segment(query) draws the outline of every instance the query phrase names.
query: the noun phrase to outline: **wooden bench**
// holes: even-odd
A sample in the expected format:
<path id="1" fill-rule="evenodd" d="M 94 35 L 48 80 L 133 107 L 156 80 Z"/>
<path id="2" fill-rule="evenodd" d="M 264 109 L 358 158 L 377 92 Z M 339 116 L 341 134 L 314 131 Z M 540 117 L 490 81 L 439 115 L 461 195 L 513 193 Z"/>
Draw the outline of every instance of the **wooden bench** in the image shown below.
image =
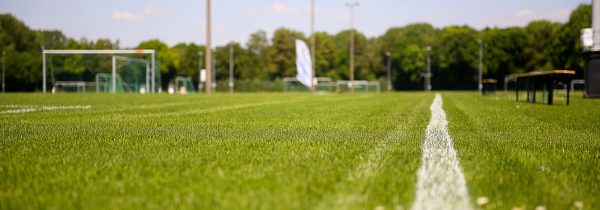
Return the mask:
<path id="1" fill-rule="evenodd" d="M 497 80 L 493 79 L 485 79 L 483 80 L 482 81 L 482 94 L 485 95 L 495 94 L 496 93 L 497 85 Z"/>
<path id="2" fill-rule="evenodd" d="M 548 71 L 536 71 L 524 73 L 511 74 L 516 80 L 515 86 L 516 96 L 516 100 L 519 101 L 519 85 L 522 81 L 524 83 L 527 93 L 527 101 L 534 103 L 536 102 L 536 95 L 537 87 L 541 86 L 544 94 L 543 98 L 546 98 L 547 93 L 547 104 L 552 105 L 553 101 L 554 86 L 560 83 L 564 84 L 566 86 L 567 90 L 566 104 L 569 105 L 570 99 L 570 85 L 571 81 L 575 75 L 575 71 L 571 70 L 552 70 Z"/>

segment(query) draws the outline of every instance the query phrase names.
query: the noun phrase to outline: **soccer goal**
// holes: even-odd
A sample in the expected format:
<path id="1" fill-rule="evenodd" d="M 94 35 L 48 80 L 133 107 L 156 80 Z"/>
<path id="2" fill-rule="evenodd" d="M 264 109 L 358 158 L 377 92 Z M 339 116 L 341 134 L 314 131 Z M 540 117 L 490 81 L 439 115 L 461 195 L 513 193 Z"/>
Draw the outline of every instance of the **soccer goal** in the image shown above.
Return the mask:
<path id="1" fill-rule="evenodd" d="M 179 76 L 175 78 L 174 92 L 176 93 L 183 94 L 191 93 L 195 92 L 195 90 L 191 77 L 187 77 Z"/>
<path id="2" fill-rule="evenodd" d="M 155 50 L 44 50 L 42 71 L 43 79 L 43 92 L 46 93 L 47 87 L 52 87 L 52 92 L 73 92 L 140 93 L 155 93 L 160 91 L 160 74 L 156 74 L 157 63 L 155 60 Z M 50 84 L 47 83 L 49 78 Z"/>
<path id="3" fill-rule="evenodd" d="M 356 92 L 380 92 L 380 83 L 377 81 L 355 80 L 353 82 L 345 80 L 340 80 L 336 82 L 336 91 L 339 92 L 349 91 L 352 89 Z"/>
<path id="4" fill-rule="evenodd" d="M 308 87 L 299 82 L 295 77 L 287 77 L 283 79 L 283 90 L 284 92 L 305 91 L 310 91 L 310 87 Z M 318 92 L 333 92 L 335 89 L 335 84 L 331 78 L 327 77 L 316 77 L 315 80 L 315 90 Z"/>

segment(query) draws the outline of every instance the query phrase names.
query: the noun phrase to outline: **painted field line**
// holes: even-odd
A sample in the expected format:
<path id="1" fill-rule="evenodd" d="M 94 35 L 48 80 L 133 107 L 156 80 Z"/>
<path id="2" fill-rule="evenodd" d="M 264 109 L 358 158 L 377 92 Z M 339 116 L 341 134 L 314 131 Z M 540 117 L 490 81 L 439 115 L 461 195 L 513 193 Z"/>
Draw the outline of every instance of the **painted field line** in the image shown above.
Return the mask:
<path id="1" fill-rule="evenodd" d="M 79 109 L 89 109 L 93 107 L 89 105 L 85 105 L 81 106 L 80 105 L 72 106 L 47 106 L 25 105 L 0 105 L 0 108 L 11 108 L 8 110 L 0 111 L 0 114 L 12 114 L 23 113 L 39 111 L 47 111 L 58 110 Z"/>
<path id="2" fill-rule="evenodd" d="M 367 202 L 369 198 L 365 191 L 365 190 L 369 185 L 371 180 L 375 178 L 380 169 L 385 163 L 386 154 L 392 145 L 397 143 L 407 138 L 407 125 L 411 125 L 416 122 L 417 118 L 416 113 L 404 119 L 404 123 L 401 123 L 386 134 L 382 140 L 376 144 L 374 148 L 370 150 L 368 156 L 361 161 L 356 167 L 351 169 L 348 173 L 347 182 L 337 182 L 335 194 L 325 195 L 322 202 L 314 208 L 320 210 L 343 209 L 351 209 L 355 208 L 361 204 Z"/>
<path id="3" fill-rule="evenodd" d="M 465 179 L 458 161 L 456 152 L 453 147 L 453 143 L 448 131 L 446 115 L 442 107 L 442 96 L 438 92 L 430 108 L 431 112 L 431 119 L 426 131 L 424 142 L 422 146 L 422 152 L 421 165 L 417 173 L 418 179 L 416 193 L 416 199 L 412 207 L 415 210 L 457 209 L 464 210 L 473 209 L 469 202 L 469 197 Z"/>

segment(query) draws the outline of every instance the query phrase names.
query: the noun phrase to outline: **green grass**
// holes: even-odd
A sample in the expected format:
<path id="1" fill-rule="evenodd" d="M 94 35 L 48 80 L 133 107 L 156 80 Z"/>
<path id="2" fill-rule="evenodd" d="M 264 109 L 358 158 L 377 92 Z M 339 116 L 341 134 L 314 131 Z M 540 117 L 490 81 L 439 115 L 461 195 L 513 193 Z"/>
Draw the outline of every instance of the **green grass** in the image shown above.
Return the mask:
<path id="1" fill-rule="evenodd" d="M 517 206 L 523 209 L 533 209 L 537 206 L 545 206 L 551 209 L 576 209 L 575 202 L 582 202 L 585 209 L 600 209 L 600 100 L 583 99 L 581 94 L 574 95 L 570 106 L 566 106 L 564 99 L 555 101 L 557 105 L 551 106 L 540 103 L 514 102 L 513 93 L 486 97 L 482 97 L 477 94 L 461 93 L 446 93 L 444 107 L 447 113 L 451 134 L 460 157 L 460 161 L 467 180 L 469 191 L 472 199 L 482 196 L 488 197 L 490 202 L 482 208 L 491 209 L 509 209 Z"/>
<path id="2" fill-rule="evenodd" d="M 308 94 L 254 93 L 246 94 L 188 95 L 108 95 L 100 94 L 74 95 L 9 94 L 0 96 L 0 112 L 11 108 L 1 105 L 91 105 L 92 109 L 42 111 L 14 114 L 0 114 L 0 209 L 372 209 L 381 205 L 390 210 L 399 207 L 410 208 L 414 199 L 417 170 L 421 159 L 421 145 L 430 114 L 429 107 L 433 99 L 433 93 L 347 94 L 312 95 Z M 553 106 L 515 102 L 507 95 L 485 97 L 473 92 L 443 92 L 443 98 L 452 137 L 465 175 L 472 203 L 480 196 L 489 197 L 490 202 L 480 208 L 493 209 L 509 209 L 520 206 L 531 210 L 540 204 L 554 210 L 574 208 L 573 203 L 579 201 L 588 209 L 600 209 L 600 100 L 583 100 L 580 95 L 574 96 L 571 106 L 559 105 Z"/>
<path id="3" fill-rule="evenodd" d="M 114 209 L 327 209 L 331 208 L 370 209 L 382 205 L 390 209 L 396 205 L 409 206 L 414 196 L 415 173 L 419 165 L 420 145 L 429 114 L 427 108 L 433 99 L 431 94 L 336 95 L 278 94 L 230 94 L 180 96 L 102 95 L 0 95 L 1 104 L 54 105 L 93 105 L 90 110 L 62 110 L 0 115 L 0 209 L 48 208 L 53 209 Z"/>

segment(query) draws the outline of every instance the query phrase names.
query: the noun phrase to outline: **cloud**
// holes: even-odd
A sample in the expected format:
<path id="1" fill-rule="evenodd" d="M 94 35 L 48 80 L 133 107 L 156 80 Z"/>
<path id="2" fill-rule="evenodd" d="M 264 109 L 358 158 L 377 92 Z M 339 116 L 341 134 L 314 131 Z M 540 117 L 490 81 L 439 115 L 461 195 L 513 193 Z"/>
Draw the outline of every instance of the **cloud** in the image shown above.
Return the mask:
<path id="1" fill-rule="evenodd" d="M 518 11 L 515 15 L 515 16 L 520 17 L 530 17 L 535 16 L 535 12 L 529 9 L 525 9 Z"/>
<path id="2" fill-rule="evenodd" d="M 278 14 L 290 16 L 298 14 L 301 10 L 301 9 L 283 4 L 278 2 L 275 2 L 270 5 L 270 10 L 275 13 Z"/>
<path id="3" fill-rule="evenodd" d="M 161 17 L 169 15 L 170 13 L 167 9 L 157 6 L 146 6 L 142 12 L 137 12 L 139 13 L 127 11 L 113 11 L 111 15 L 111 19 L 116 21 L 120 21 L 133 22 L 142 21 L 149 17 Z"/>
<path id="4" fill-rule="evenodd" d="M 479 22 L 481 26 L 496 26 L 500 27 L 517 26 L 525 26 L 530 22 L 536 20 L 541 20 L 541 19 L 558 22 L 563 22 L 567 21 L 571 13 L 571 9 L 562 8 L 560 9 L 550 10 L 544 11 L 540 11 L 529 9 L 522 9 L 515 12 L 511 14 L 487 14 L 482 17 Z"/>
<path id="5" fill-rule="evenodd" d="M 146 16 L 165 16 L 169 15 L 170 12 L 166 9 L 158 6 L 146 6 L 143 13 Z"/>
<path id="6" fill-rule="evenodd" d="M 140 21 L 144 20 L 144 16 L 136 14 L 130 12 L 122 11 L 114 11 L 111 16 L 112 21 L 113 20 L 122 21 L 126 21 L 131 22 Z"/>

